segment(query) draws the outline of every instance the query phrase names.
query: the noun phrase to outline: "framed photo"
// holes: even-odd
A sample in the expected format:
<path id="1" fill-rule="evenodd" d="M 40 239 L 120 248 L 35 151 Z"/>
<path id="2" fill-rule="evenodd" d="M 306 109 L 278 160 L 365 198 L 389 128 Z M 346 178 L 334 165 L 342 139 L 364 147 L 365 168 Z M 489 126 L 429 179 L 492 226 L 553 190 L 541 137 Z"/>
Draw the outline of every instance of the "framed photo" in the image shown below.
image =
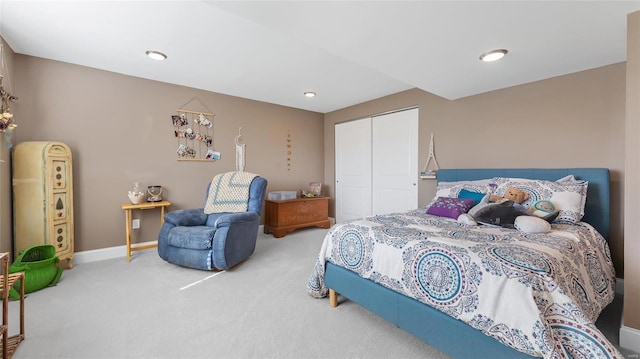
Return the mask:
<path id="1" fill-rule="evenodd" d="M 315 196 L 320 196 L 322 191 L 322 183 L 320 182 L 310 182 L 309 185 L 309 193 L 313 194 Z"/>

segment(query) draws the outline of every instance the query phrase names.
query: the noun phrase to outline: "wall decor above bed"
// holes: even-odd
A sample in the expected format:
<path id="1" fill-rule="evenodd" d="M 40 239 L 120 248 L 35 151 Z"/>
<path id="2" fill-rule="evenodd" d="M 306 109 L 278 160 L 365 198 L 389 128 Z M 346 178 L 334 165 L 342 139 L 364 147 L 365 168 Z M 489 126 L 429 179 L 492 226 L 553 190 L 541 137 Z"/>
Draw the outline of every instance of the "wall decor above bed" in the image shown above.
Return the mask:
<path id="1" fill-rule="evenodd" d="M 438 168 L 439 170 L 439 165 L 435 156 L 434 145 L 434 135 L 435 134 L 431 133 L 429 148 L 429 153 L 428 158 L 425 164 L 423 169 L 420 173 L 420 179 L 436 179 Z M 433 160 L 436 169 L 429 170 L 429 164 Z"/>
<path id="2" fill-rule="evenodd" d="M 615 274 L 607 242 L 609 225 L 609 170 L 600 168 L 570 169 L 440 169 L 438 175 L 439 185 L 448 182 L 449 195 L 455 198 L 460 191 L 453 186 L 491 191 L 494 177 L 507 177 L 545 181 L 565 180 L 577 183 L 588 183 L 583 218 L 575 223 L 554 221 L 548 233 L 528 233 L 503 227 L 465 224 L 446 216 L 428 214 L 426 208 L 353 220 L 332 227 L 327 234 L 307 285 L 308 294 L 320 298 L 329 295 L 331 306 L 336 306 L 338 294 L 358 303 L 455 358 L 485 357 L 490 358 L 623 358 L 617 349 L 594 325 L 603 308 L 613 300 L 615 289 Z"/>

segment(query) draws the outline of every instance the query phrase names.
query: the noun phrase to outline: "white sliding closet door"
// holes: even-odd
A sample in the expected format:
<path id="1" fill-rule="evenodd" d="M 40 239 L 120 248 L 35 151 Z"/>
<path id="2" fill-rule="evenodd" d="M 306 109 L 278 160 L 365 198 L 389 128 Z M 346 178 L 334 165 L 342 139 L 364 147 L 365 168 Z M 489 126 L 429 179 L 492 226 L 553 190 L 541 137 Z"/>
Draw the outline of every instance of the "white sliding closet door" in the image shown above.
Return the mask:
<path id="1" fill-rule="evenodd" d="M 372 170 L 373 174 L 372 181 L 372 196 L 373 214 L 385 214 L 410 210 L 418 207 L 418 193 L 417 189 L 418 167 L 418 108 L 372 117 Z"/>
<path id="2" fill-rule="evenodd" d="M 336 222 L 340 223 L 374 214 L 383 214 L 414 209 L 418 206 L 417 182 L 418 174 L 418 108 L 337 124 L 335 125 Z"/>
<path id="3" fill-rule="evenodd" d="M 335 169 L 336 181 L 335 185 L 336 195 L 335 201 L 336 209 L 336 222 L 341 223 L 351 219 L 355 219 L 370 215 L 372 210 L 371 185 L 371 119 L 367 118 L 335 125 Z"/>

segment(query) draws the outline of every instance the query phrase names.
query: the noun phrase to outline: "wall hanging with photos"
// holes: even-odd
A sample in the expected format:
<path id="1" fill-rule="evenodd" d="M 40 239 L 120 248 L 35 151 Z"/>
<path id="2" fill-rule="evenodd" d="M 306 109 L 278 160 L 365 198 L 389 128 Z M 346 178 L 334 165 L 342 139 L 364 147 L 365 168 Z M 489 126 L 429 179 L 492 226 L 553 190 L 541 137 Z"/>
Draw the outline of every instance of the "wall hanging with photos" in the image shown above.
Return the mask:
<path id="1" fill-rule="evenodd" d="M 215 115 L 196 97 L 195 97 L 180 108 L 176 110 L 176 114 L 171 116 L 172 123 L 174 128 L 174 133 L 177 143 L 176 153 L 179 161 L 214 161 L 220 158 L 220 153 L 214 150 L 213 135 L 213 119 Z M 207 111 L 199 111 L 186 107 L 190 104 L 196 99 Z"/>

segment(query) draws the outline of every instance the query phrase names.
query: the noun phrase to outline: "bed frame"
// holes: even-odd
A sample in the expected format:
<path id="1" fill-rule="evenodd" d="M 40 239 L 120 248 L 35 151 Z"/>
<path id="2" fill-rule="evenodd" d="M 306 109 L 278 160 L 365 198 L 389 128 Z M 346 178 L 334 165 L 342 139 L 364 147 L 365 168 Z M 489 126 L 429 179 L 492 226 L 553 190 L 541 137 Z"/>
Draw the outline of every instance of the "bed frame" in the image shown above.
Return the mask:
<path id="1" fill-rule="evenodd" d="M 370 280 L 362 278 L 355 273 L 327 262 L 325 274 L 325 284 L 330 290 L 330 306 L 335 307 L 338 303 L 338 293 L 364 307 L 451 356 L 455 358 L 468 358 L 479 357 L 512 359 L 533 357 L 517 351 L 486 335 L 480 331 L 425 304 L 404 295 L 400 294 Z M 526 169 L 440 169 L 437 173 L 438 181 L 452 181 L 485 179 L 498 176 L 548 180 L 556 180 L 572 173 L 576 178 L 589 181 L 584 220 L 592 225 L 608 240 L 610 224 L 610 179 L 609 170 L 604 168 L 587 168 L 543 169 L 530 168 Z"/>

